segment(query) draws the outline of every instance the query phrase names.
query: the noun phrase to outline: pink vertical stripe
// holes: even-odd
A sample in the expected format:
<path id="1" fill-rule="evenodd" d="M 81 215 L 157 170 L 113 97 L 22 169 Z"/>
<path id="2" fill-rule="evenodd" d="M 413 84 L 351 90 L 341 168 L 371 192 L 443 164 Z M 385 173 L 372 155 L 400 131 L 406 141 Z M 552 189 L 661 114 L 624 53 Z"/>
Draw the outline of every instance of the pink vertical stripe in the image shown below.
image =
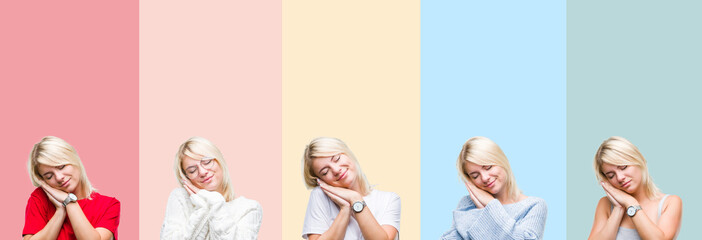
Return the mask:
<path id="1" fill-rule="evenodd" d="M 100 193 L 118 198 L 122 204 L 119 232 L 120 239 L 137 239 L 139 226 L 138 217 L 138 45 L 138 1 L 85 1 L 71 2 L 1 1 L 0 6 L 0 79 L 2 83 L 0 99 L 2 147 L 4 156 L 3 166 L 5 183 L 2 191 L 6 193 L 1 206 L 5 220 L 0 227 L 0 239 L 19 239 L 24 222 L 24 211 L 29 195 L 34 189 L 29 179 L 26 164 L 32 146 L 44 136 L 51 135 L 61 137 L 76 148 L 85 166 L 90 180 Z"/>

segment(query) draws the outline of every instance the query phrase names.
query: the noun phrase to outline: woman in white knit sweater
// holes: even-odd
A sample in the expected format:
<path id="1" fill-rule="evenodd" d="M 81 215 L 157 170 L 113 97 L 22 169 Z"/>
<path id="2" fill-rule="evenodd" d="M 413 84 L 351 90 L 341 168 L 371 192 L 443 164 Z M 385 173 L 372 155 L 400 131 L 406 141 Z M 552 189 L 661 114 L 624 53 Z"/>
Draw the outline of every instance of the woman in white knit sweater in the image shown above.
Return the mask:
<path id="1" fill-rule="evenodd" d="M 198 137 L 192 137 L 181 145 L 176 155 L 174 168 L 176 178 L 182 187 L 177 188 L 172 191 L 168 200 L 165 217 L 161 230 L 160 238 L 164 240 L 183 239 L 211 240 L 220 239 L 256 239 L 261 224 L 262 214 L 261 206 L 254 200 L 247 199 L 241 196 L 235 198 L 230 181 L 226 163 L 219 149 L 206 139 Z"/>
<path id="2" fill-rule="evenodd" d="M 499 146 L 488 138 L 482 137 L 472 137 L 464 144 L 457 160 L 457 169 L 467 188 L 469 195 L 461 199 L 457 208 L 453 213 L 453 223 L 451 229 L 444 234 L 440 239 L 542 239 L 547 215 L 547 207 L 545 201 L 541 198 L 525 196 L 517 187 L 516 182 L 507 158 Z"/>

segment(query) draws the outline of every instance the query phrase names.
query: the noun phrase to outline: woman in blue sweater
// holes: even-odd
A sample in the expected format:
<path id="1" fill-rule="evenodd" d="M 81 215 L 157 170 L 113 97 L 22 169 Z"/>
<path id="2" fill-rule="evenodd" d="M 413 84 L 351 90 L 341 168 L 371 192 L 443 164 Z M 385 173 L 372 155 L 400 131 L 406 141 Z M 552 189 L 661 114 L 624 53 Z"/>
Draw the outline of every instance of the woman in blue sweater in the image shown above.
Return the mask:
<path id="1" fill-rule="evenodd" d="M 507 158 L 499 146 L 488 138 L 478 136 L 471 138 L 464 144 L 457 161 L 457 169 L 467 188 L 469 195 L 462 198 L 453 214 L 454 219 L 451 229 L 444 234 L 440 239 L 542 239 L 547 215 L 547 207 L 544 200 L 536 197 L 528 197 L 521 193 L 517 186 Z"/>

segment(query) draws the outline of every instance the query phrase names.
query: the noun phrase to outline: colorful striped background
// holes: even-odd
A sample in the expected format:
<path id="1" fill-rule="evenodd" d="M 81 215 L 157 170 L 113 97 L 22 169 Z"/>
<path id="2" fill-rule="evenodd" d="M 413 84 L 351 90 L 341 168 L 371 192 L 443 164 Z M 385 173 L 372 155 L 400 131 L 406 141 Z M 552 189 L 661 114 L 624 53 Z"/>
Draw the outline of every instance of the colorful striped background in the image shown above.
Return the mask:
<path id="1" fill-rule="evenodd" d="M 27 198 L 32 188 L 25 165 L 32 145 L 48 134 L 62 137 L 77 148 L 91 180 L 101 193 L 116 197 L 122 202 L 121 239 L 158 239 L 168 193 L 177 186 L 171 170 L 176 147 L 191 135 L 210 138 L 227 158 L 236 194 L 260 201 L 265 215 L 259 239 L 299 239 L 308 195 L 301 178 L 301 156 L 305 145 L 316 136 L 333 136 L 345 140 L 353 150 L 372 184 L 381 190 L 397 192 L 402 198 L 402 239 L 435 239 L 451 226 L 451 211 L 464 191 L 453 166 L 461 144 L 471 136 L 486 135 L 501 145 L 510 159 L 520 187 L 527 194 L 546 199 L 549 209 L 545 239 L 582 239 L 589 233 L 597 197 L 601 197 L 590 162 L 598 144 L 610 135 L 630 137 L 650 161 L 652 177 L 663 191 L 683 197 L 684 209 L 681 239 L 692 238 L 702 196 L 689 182 L 702 163 L 693 150 L 699 143 L 701 61 L 700 4 L 694 1 L 668 1 L 664 3 L 550 0 L 525 2 L 425 1 L 368 1 L 338 2 L 320 1 L 187 2 L 130 0 L 115 2 L 49 2 L 3 1 L 0 5 L 0 79 L 3 85 L 0 97 L 2 148 L 6 154 L 5 195 L 0 206 L 7 219 L 0 229 L 2 239 L 20 238 Z"/>

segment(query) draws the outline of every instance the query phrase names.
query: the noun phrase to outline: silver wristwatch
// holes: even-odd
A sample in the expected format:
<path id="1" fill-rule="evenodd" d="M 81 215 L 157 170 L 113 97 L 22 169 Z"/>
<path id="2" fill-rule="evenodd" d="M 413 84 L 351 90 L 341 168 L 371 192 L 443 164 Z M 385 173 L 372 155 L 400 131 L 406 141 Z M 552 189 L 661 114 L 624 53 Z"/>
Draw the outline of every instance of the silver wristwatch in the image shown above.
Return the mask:
<path id="1" fill-rule="evenodd" d="M 640 205 L 635 205 L 637 206 L 629 206 L 627 209 L 627 215 L 630 217 L 636 216 L 635 215 L 637 211 L 642 209 Z"/>
<path id="2" fill-rule="evenodd" d="M 358 201 L 353 203 L 352 208 L 355 211 L 353 212 L 359 213 L 363 210 L 366 205 L 365 201 Z"/>
<path id="3" fill-rule="evenodd" d="M 68 196 L 67 197 L 62 203 L 64 207 L 68 204 L 72 202 L 73 202 L 77 201 L 77 197 L 72 193 L 68 193 Z"/>

